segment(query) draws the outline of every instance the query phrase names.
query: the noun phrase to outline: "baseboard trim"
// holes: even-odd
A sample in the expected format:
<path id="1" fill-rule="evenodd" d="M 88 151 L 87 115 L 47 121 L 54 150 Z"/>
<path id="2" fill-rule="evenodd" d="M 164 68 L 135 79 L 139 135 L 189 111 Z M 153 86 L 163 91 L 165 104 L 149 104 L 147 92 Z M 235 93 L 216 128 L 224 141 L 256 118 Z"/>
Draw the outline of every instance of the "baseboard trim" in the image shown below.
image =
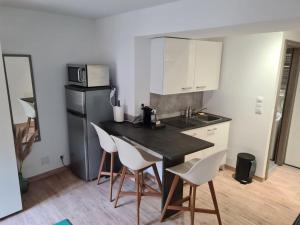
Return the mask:
<path id="1" fill-rule="evenodd" d="M 53 170 L 48 171 L 44 173 L 39 174 L 35 176 L 29 177 L 28 180 L 31 184 L 31 182 L 39 181 L 39 180 L 47 178 L 47 177 L 55 175 L 65 171 L 68 170 L 68 166 L 62 166 L 64 167 L 60 167 Z"/>
<path id="2" fill-rule="evenodd" d="M 254 176 L 253 179 L 257 180 L 255 181 L 264 182 L 265 180 L 266 179 L 258 176 Z M 235 172 L 235 168 L 226 164 L 225 167 L 225 169 L 229 170 L 233 172 Z"/>

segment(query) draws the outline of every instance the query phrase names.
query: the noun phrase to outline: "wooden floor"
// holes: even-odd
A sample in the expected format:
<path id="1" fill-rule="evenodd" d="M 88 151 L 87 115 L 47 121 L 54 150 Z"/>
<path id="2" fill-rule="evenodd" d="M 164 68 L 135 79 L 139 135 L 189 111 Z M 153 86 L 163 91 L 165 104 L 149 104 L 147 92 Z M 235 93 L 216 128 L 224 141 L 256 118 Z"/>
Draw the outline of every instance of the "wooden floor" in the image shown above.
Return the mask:
<path id="1" fill-rule="evenodd" d="M 122 197 L 119 202 L 121 206 L 114 210 L 113 204 L 108 201 L 108 181 L 101 186 L 97 186 L 95 182 L 86 183 L 73 176 L 69 171 L 65 172 L 31 184 L 29 193 L 24 196 L 24 206 L 25 210 L 0 222 L 1 225 L 49 225 L 66 218 L 70 219 L 74 225 L 132 225 L 136 224 L 136 211 L 135 199 L 130 197 Z M 215 180 L 215 187 L 221 213 L 222 220 L 224 225 L 291 225 L 300 211 L 300 170 L 290 167 L 284 166 L 276 169 L 272 174 L 268 181 L 263 183 L 257 182 L 247 185 L 242 185 L 232 179 L 232 171 L 222 171 Z M 156 198 L 143 197 L 141 205 L 141 224 L 153 225 L 154 224 L 159 224 L 160 210 L 160 200 Z M 208 189 L 208 184 L 197 189 L 197 200 L 196 205 L 202 207 L 212 207 L 212 203 Z M 190 224 L 190 215 L 188 212 L 178 214 L 162 224 Z M 195 224 L 208 225 L 217 225 L 217 219 L 215 215 L 197 214 Z M 127 181 L 126 190 L 134 187 L 131 181 Z M 115 185 L 115 192 L 118 185 Z"/>

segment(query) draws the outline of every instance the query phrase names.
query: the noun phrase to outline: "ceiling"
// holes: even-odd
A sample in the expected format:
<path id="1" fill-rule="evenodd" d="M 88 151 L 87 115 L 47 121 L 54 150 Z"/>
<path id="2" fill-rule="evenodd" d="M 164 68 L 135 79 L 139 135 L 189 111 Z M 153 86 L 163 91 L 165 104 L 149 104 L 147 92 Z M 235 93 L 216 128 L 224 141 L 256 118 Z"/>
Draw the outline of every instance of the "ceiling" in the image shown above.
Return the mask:
<path id="1" fill-rule="evenodd" d="M 124 12 L 150 7 L 171 2 L 177 1 L 179 0 L 0 0 L 0 6 L 6 6 L 19 8 L 36 10 L 49 12 L 67 15 L 77 16 L 91 19 L 95 19 L 117 14 Z"/>

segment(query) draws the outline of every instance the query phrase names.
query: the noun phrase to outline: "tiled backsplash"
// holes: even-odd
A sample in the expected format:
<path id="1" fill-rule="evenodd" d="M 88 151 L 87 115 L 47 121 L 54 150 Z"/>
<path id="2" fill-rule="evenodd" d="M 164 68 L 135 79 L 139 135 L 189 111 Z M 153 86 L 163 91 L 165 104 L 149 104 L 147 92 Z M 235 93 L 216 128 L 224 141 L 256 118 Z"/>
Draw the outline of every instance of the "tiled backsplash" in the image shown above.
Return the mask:
<path id="1" fill-rule="evenodd" d="M 182 94 L 166 95 L 150 94 L 150 106 L 153 108 L 157 109 L 157 113 L 159 117 L 159 118 L 163 118 L 167 117 L 180 115 L 181 112 L 185 110 L 187 106 L 192 106 L 193 109 L 201 109 L 203 104 L 203 96 L 202 92 L 195 92 L 193 93 L 186 93 Z"/>

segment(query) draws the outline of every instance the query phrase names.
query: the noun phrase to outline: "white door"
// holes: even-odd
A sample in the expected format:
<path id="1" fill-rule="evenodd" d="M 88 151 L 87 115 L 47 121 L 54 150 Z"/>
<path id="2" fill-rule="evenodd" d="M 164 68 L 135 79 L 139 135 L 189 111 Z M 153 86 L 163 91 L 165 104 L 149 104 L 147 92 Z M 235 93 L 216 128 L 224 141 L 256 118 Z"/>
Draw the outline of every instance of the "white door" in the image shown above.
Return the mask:
<path id="1" fill-rule="evenodd" d="M 195 44 L 189 40 L 183 39 L 168 38 L 165 39 L 164 60 L 164 94 L 175 94 L 189 92 L 193 91 L 194 87 L 194 53 L 195 49 L 193 45 Z"/>
<path id="2" fill-rule="evenodd" d="M 0 60 L 0 104 L 1 102 L 0 111 L 0 139 L 1 137 L 0 144 L 0 218 L 4 217 L 21 210 L 22 208 L 20 189 L 18 179 L 16 160 L 11 122 L 9 109 L 7 92 L 5 83 L 5 79 L 2 60 Z M 0 44 L 0 55 L 2 55 L 1 48 Z"/>
<path id="3" fill-rule="evenodd" d="M 285 162 L 286 164 L 300 168 L 300 134 L 299 130 L 300 120 L 300 75 L 299 77 L 296 95 L 293 112 L 288 142 L 286 156 Z"/>
<path id="4" fill-rule="evenodd" d="M 219 85 L 220 70 L 222 53 L 222 42 L 200 41 L 194 41 L 196 46 L 195 61 L 195 80 L 194 87 L 196 91 L 217 90 Z"/>

